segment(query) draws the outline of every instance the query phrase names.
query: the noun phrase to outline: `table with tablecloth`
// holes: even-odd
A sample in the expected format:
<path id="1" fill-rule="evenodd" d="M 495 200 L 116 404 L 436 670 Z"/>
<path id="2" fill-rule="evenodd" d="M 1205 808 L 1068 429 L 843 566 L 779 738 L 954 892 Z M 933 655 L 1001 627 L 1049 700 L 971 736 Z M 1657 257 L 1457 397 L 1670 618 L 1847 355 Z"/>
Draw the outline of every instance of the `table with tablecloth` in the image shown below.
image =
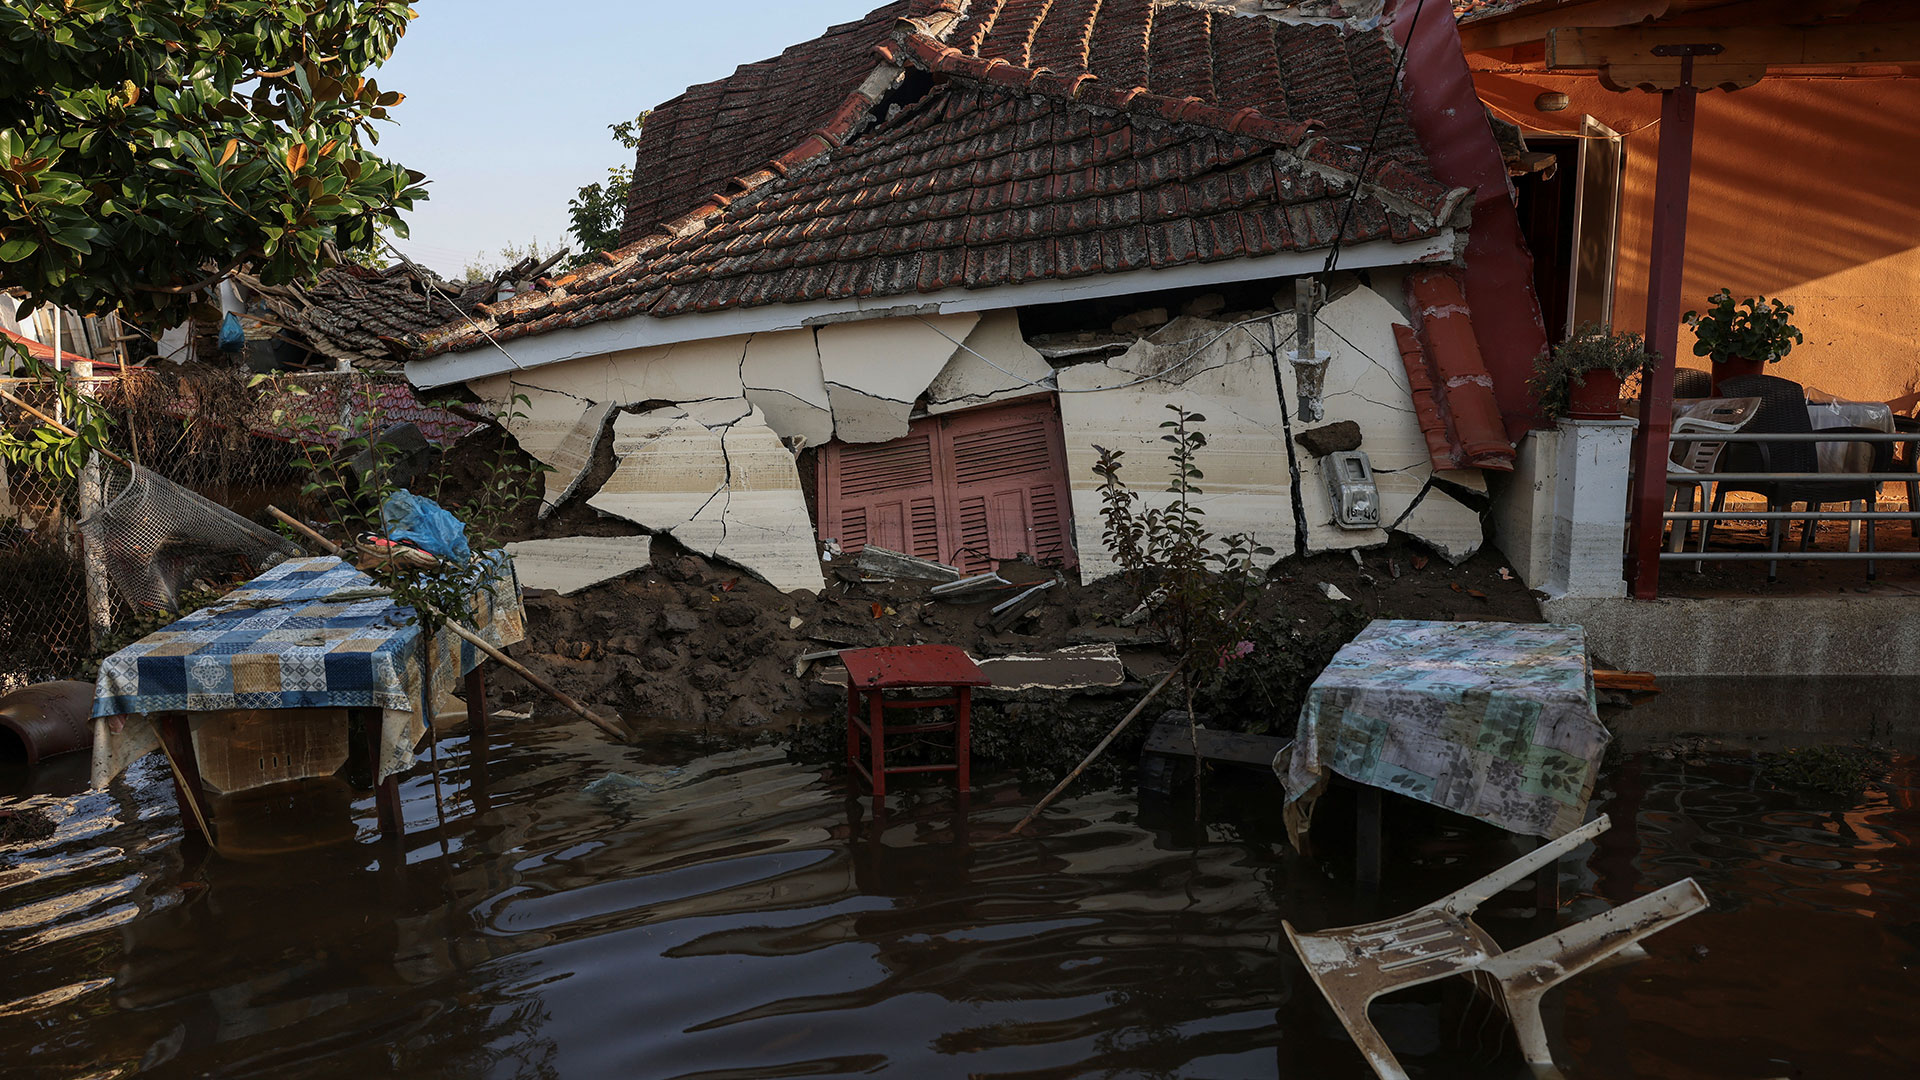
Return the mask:
<path id="1" fill-rule="evenodd" d="M 1304 834 L 1311 806 L 1331 773 L 1464 814 L 1513 832 L 1554 839 L 1582 825 L 1609 733 L 1599 720 L 1584 630 L 1578 626 L 1377 620 L 1340 651 L 1311 687 L 1282 773 L 1296 838 Z"/>
<path id="2" fill-rule="evenodd" d="M 275 566 L 211 606 L 188 615 L 103 661 L 96 684 L 93 783 L 102 788 L 133 761 L 161 746 L 152 719 L 163 715 L 225 713 L 243 710 L 379 709 L 382 716 L 375 779 L 383 780 L 410 767 L 433 710 L 425 698 L 429 680 L 436 700 L 449 692 L 485 658 L 472 644 L 445 630 L 427 642 L 410 609 L 397 605 L 370 577 L 337 557 L 292 559 Z M 511 558 L 499 552 L 479 556 L 491 560 L 492 573 L 473 597 L 471 626 L 490 644 L 504 648 L 524 637 L 524 610 Z"/>

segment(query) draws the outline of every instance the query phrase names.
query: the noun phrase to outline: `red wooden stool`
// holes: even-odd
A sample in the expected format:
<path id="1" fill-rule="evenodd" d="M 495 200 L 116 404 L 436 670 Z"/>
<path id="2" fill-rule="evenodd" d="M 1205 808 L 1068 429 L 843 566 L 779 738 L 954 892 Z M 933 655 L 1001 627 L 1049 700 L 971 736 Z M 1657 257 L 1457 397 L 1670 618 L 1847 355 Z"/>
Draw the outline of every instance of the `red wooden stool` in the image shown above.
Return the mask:
<path id="1" fill-rule="evenodd" d="M 920 645 L 844 651 L 840 657 L 849 675 L 848 696 L 847 756 L 850 767 L 867 778 L 875 798 L 885 797 L 888 774 L 955 771 L 958 791 L 970 789 L 970 715 L 972 687 L 991 685 L 991 681 L 962 649 L 948 645 Z M 891 735 L 932 733 L 951 730 L 955 732 L 955 760 L 952 764 L 888 767 L 885 762 L 886 738 Z M 951 722 L 888 726 L 883 715 L 886 709 L 920 709 L 950 706 L 956 711 Z M 929 699 L 886 697 L 886 690 L 951 689 L 954 696 Z M 860 737 L 863 732 L 869 741 L 870 765 L 861 761 Z"/>

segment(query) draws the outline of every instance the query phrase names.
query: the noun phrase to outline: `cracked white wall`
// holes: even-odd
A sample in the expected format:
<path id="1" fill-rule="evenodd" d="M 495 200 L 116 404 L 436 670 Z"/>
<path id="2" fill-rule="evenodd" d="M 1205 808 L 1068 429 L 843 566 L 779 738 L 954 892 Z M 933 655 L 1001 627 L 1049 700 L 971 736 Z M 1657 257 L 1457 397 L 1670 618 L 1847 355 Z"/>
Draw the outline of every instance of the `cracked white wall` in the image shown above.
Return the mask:
<path id="1" fill-rule="evenodd" d="M 509 388 L 504 377 L 475 386 L 476 391 L 509 417 L 509 430 L 524 451 L 551 470 L 542 474 L 543 493 L 540 516 L 545 517 L 575 492 L 588 467 L 613 405 L 531 387 Z M 516 395 L 526 397 L 525 401 L 511 402 Z"/>
<path id="2" fill-rule="evenodd" d="M 692 550 L 732 563 L 784 590 L 824 588 L 824 581 L 793 455 L 757 408 L 724 426 L 710 427 L 681 409 L 661 409 L 638 415 L 624 414 L 615 421 L 616 471 L 588 502 L 593 508 L 628 519 L 655 533 L 668 533 Z"/>
<path id="3" fill-rule="evenodd" d="M 931 416 L 1039 393 L 1052 388 L 1054 371 L 1041 354 L 1025 341 L 1016 310 L 1004 310 L 985 313 L 971 334 L 925 391 Z"/>
<path id="4" fill-rule="evenodd" d="M 1126 452 L 1122 477 L 1151 506 L 1167 506 L 1168 451 L 1160 424 L 1173 417 L 1166 405 L 1177 403 L 1204 416 L 1207 444 L 1198 457 L 1207 527 L 1218 537 L 1243 532 L 1274 551 L 1267 564 L 1294 553 L 1295 524 L 1287 436 L 1266 343 L 1276 340 L 1282 349 L 1281 376 L 1290 410 L 1299 410 L 1292 365 L 1284 359 L 1294 325 L 1290 313 L 1237 329 L 1200 319 L 1180 318 L 1156 335 L 1160 344 L 1141 342 L 1119 357 L 1058 372 L 1076 531 L 1084 578 L 1092 580 L 1115 571 L 1101 541 L 1100 486 L 1092 470 L 1099 446 Z M 1482 543 L 1479 516 L 1436 487 L 1409 513 L 1432 471 L 1391 327 L 1404 319 L 1382 296 L 1361 287 L 1322 309 L 1319 348 L 1332 355 L 1324 385 L 1325 419 L 1292 422 L 1292 433 L 1349 419 L 1361 425 L 1364 450 L 1376 468 L 1384 521 L 1419 538 L 1455 562 L 1468 556 Z M 1388 538 L 1384 529 L 1346 530 L 1334 524 L 1332 503 L 1318 460 L 1299 448 L 1301 492 L 1309 552 L 1380 545 Z M 1450 477 L 1484 490 L 1476 474 Z"/>
<path id="5" fill-rule="evenodd" d="M 821 445 L 833 439 L 834 426 L 830 400 L 823 376 L 815 331 L 808 329 L 753 336 L 746 344 L 741 371 L 747 400 L 765 413 L 768 425 L 783 438 L 803 440 L 805 445 Z"/>
<path id="6" fill-rule="evenodd" d="M 820 364 L 832 409 L 836 437 L 844 442 L 861 443 L 886 442 L 906 436 L 914 404 L 942 372 L 981 319 L 976 313 L 920 318 L 884 319 L 821 326 L 817 333 Z"/>

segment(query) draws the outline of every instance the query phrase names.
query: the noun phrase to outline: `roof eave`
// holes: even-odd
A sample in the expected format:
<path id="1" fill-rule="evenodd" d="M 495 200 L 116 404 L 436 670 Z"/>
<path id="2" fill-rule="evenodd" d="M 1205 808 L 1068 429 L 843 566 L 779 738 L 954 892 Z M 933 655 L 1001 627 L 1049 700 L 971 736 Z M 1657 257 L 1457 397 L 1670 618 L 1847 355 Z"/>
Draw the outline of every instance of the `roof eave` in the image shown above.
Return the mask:
<path id="1" fill-rule="evenodd" d="M 901 316 L 976 312 L 1316 274 L 1324 267 L 1326 251 L 1319 249 L 1240 259 L 974 290 L 959 289 L 856 300 L 791 303 L 662 318 L 643 314 L 515 339 L 498 348 L 490 343 L 411 362 L 405 370 L 415 386 L 433 388 L 622 351 L 760 333 L 793 330 L 828 322 Z M 1406 242 L 1374 241 L 1342 247 L 1340 265 L 1350 269 L 1448 262 L 1454 255 L 1455 230 L 1446 227 L 1428 238 Z"/>

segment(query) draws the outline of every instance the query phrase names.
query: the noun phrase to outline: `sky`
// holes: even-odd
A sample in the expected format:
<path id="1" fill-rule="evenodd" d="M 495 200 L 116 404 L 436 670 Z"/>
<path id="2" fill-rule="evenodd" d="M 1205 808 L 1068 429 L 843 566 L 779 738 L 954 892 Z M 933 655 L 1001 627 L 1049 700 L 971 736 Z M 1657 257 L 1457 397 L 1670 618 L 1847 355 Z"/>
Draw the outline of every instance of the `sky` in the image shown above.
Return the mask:
<path id="1" fill-rule="evenodd" d="M 411 258 L 452 279 L 478 257 L 497 264 L 501 247 L 539 240 L 545 248 L 569 242 L 567 203 L 580 186 L 602 179 L 615 164 L 632 164 L 631 152 L 614 143 L 607 127 L 679 95 L 687 86 L 724 77 L 741 64 L 759 61 L 816 36 L 830 25 L 856 19 L 886 0 L 730 0 L 725 4 L 653 0 L 414 0 L 418 16 L 386 65 L 373 74 L 381 87 L 408 95 L 381 131 L 380 154 L 428 176 L 430 197 L 406 216 L 412 236 L 396 243 Z"/>

